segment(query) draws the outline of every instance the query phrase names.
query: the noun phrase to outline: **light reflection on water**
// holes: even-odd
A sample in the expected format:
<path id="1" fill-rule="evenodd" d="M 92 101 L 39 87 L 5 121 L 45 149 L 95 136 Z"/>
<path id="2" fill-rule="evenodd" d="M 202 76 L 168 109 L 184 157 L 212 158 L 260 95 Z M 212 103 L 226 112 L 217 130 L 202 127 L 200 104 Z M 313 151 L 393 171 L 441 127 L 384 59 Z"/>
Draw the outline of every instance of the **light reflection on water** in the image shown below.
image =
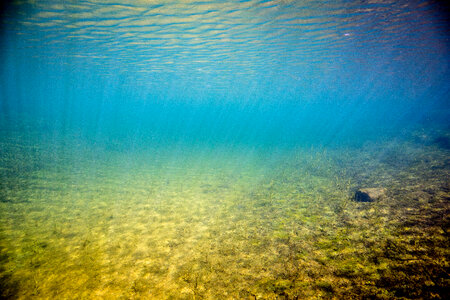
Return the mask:
<path id="1" fill-rule="evenodd" d="M 446 21 L 436 2 L 428 1 L 253 1 L 64 1 L 34 1 L 20 5 L 11 5 L 20 13 L 5 19 L 11 24 L 10 29 L 22 35 L 27 46 L 38 47 L 36 55 L 49 60 L 56 57 L 69 63 L 78 63 L 77 68 L 83 68 L 83 64 L 94 64 L 108 73 L 119 72 L 138 72 L 144 74 L 140 79 L 161 84 L 174 75 L 193 84 L 199 80 L 211 80 L 213 89 L 223 88 L 236 77 L 251 80 L 263 80 L 280 73 L 284 76 L 304 77 L 304 72 L 316 68 L 329 71 L 358 60 L 362 63 L 375 63 L 381 59 L 406 60 L 420 48 L 422 52 L 441 52 L 446 36 L 445 31 Z"/>

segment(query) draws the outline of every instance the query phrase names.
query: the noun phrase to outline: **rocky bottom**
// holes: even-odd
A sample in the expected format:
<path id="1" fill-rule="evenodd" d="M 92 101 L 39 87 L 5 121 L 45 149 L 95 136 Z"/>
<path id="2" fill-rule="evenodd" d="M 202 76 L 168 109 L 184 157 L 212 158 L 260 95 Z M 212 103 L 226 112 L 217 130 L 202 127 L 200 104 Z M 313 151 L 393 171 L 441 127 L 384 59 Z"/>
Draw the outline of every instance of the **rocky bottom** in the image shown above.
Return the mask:
<path id="1" fill-rule="evenodd" d="M 3 141 L 0 206 L 0 278 L 2 298 L 21 299 L 280 299 L 334 298 L 339 299 L 444 299 L 449 293 L 449 177 L 450 163 L 448 150 L 437 145 L 405 141 L 366 145 L 362 148 L 330 149 L 300 149 L 268 153 L 218 150 L 161 154 L 157 151 L 136 154 L 110 153 L 78 155 L 82 150 L 70 145 L 70 151 L 23 145 L 10 141 Z M 383 189 L 383 196 L 368 202 L 355 201 L 355 192 L 362 188 Z"/>

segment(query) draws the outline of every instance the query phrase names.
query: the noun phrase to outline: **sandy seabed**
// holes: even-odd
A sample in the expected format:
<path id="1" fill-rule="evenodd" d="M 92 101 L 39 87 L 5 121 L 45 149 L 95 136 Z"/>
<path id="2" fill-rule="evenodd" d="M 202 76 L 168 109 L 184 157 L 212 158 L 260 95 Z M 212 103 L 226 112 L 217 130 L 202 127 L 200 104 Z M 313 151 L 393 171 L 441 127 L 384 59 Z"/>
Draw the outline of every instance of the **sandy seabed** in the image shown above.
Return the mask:
<path id="1" fill-rule="evenodd" d="M 199 148 L 155 148 L 130 152 L 93 150 L 69 138 L 72 142 L 26 143 L 19 137 L 1 140 L 0 249 L 0 279 L 3 298 L 24 299 L 309 299 L 325 298 L 348 299 L 405 299 L 412 298 L 443 299 L 449 292 L 449 240 L 450 159 L 449 151 L 432 144 L 422 144 L 406 140 L 367 144 L 361 148 L 323 149 L 303 148 L 268 152 L 255 149 Z M 387 192 L 385 197 L 373 203 L 357 203 L 351 198 L 358 187 L 385 187 Z"/>

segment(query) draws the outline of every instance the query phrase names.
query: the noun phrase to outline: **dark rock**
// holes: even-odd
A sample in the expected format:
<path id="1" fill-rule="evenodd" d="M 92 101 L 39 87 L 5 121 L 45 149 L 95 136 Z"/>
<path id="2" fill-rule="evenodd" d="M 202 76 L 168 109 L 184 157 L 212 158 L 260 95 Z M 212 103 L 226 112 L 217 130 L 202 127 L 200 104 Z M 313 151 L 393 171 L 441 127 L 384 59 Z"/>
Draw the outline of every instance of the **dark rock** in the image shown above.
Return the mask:
<path id="1" fill-rule="evenodd" d="M 385 195 L 386 191 L 386 189 L 382 188 L 364 188 L 356 191 L 354 196 L 354 200 L 357 202 L 372 202 L 381 198 Z"/>
<path id="2" fill-rule="evenodd" d="M 444 136 L 440 136 L 436 138 L 435 138 L 433 142 L 433 144 L 434 144 L 441 148 L 448 150 L 450 149 L 450 137 Z"/>

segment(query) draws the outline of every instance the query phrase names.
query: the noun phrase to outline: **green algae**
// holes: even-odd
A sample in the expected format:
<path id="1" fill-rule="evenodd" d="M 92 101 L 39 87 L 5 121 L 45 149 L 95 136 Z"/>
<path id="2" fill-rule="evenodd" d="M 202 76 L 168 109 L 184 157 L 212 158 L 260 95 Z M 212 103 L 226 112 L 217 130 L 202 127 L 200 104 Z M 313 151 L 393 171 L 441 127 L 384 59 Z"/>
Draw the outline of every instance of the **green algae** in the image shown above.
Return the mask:
<path id="1" fill-rule="evenodd" d="M 245 154 L 235 151 L 197 155 L 187 151 L 182 156 L 159 149 L 134 154 L 112 153 L 94 154 L 83 148 L 81 156 L 67 151 L 78 147 L 65 144 L 68 150 L 58 152 L 42 145 L 38 148 L 40 165 L 33 164 L 37 147 L 7 140 L 2 147 L 2 197 L 0 213 L 0 269 L 2 297 L 7 298 L 30 299 L 50 298 L 71 299 L 107 298 L 112 299 L 238 299 L 373 298 L 377 299 L 444 298 L 448 294 L 449 278 L 448 260 L 449 186 L 448 152 L 432 146 L 421 146 L 408 142 L 368 145 L 362 149 L 297 149 L 275 154 Z M 386 199 L 371 203 L 355 203 L 350 198 L 358 186 L 383 186 L 389 190 Z"/>

